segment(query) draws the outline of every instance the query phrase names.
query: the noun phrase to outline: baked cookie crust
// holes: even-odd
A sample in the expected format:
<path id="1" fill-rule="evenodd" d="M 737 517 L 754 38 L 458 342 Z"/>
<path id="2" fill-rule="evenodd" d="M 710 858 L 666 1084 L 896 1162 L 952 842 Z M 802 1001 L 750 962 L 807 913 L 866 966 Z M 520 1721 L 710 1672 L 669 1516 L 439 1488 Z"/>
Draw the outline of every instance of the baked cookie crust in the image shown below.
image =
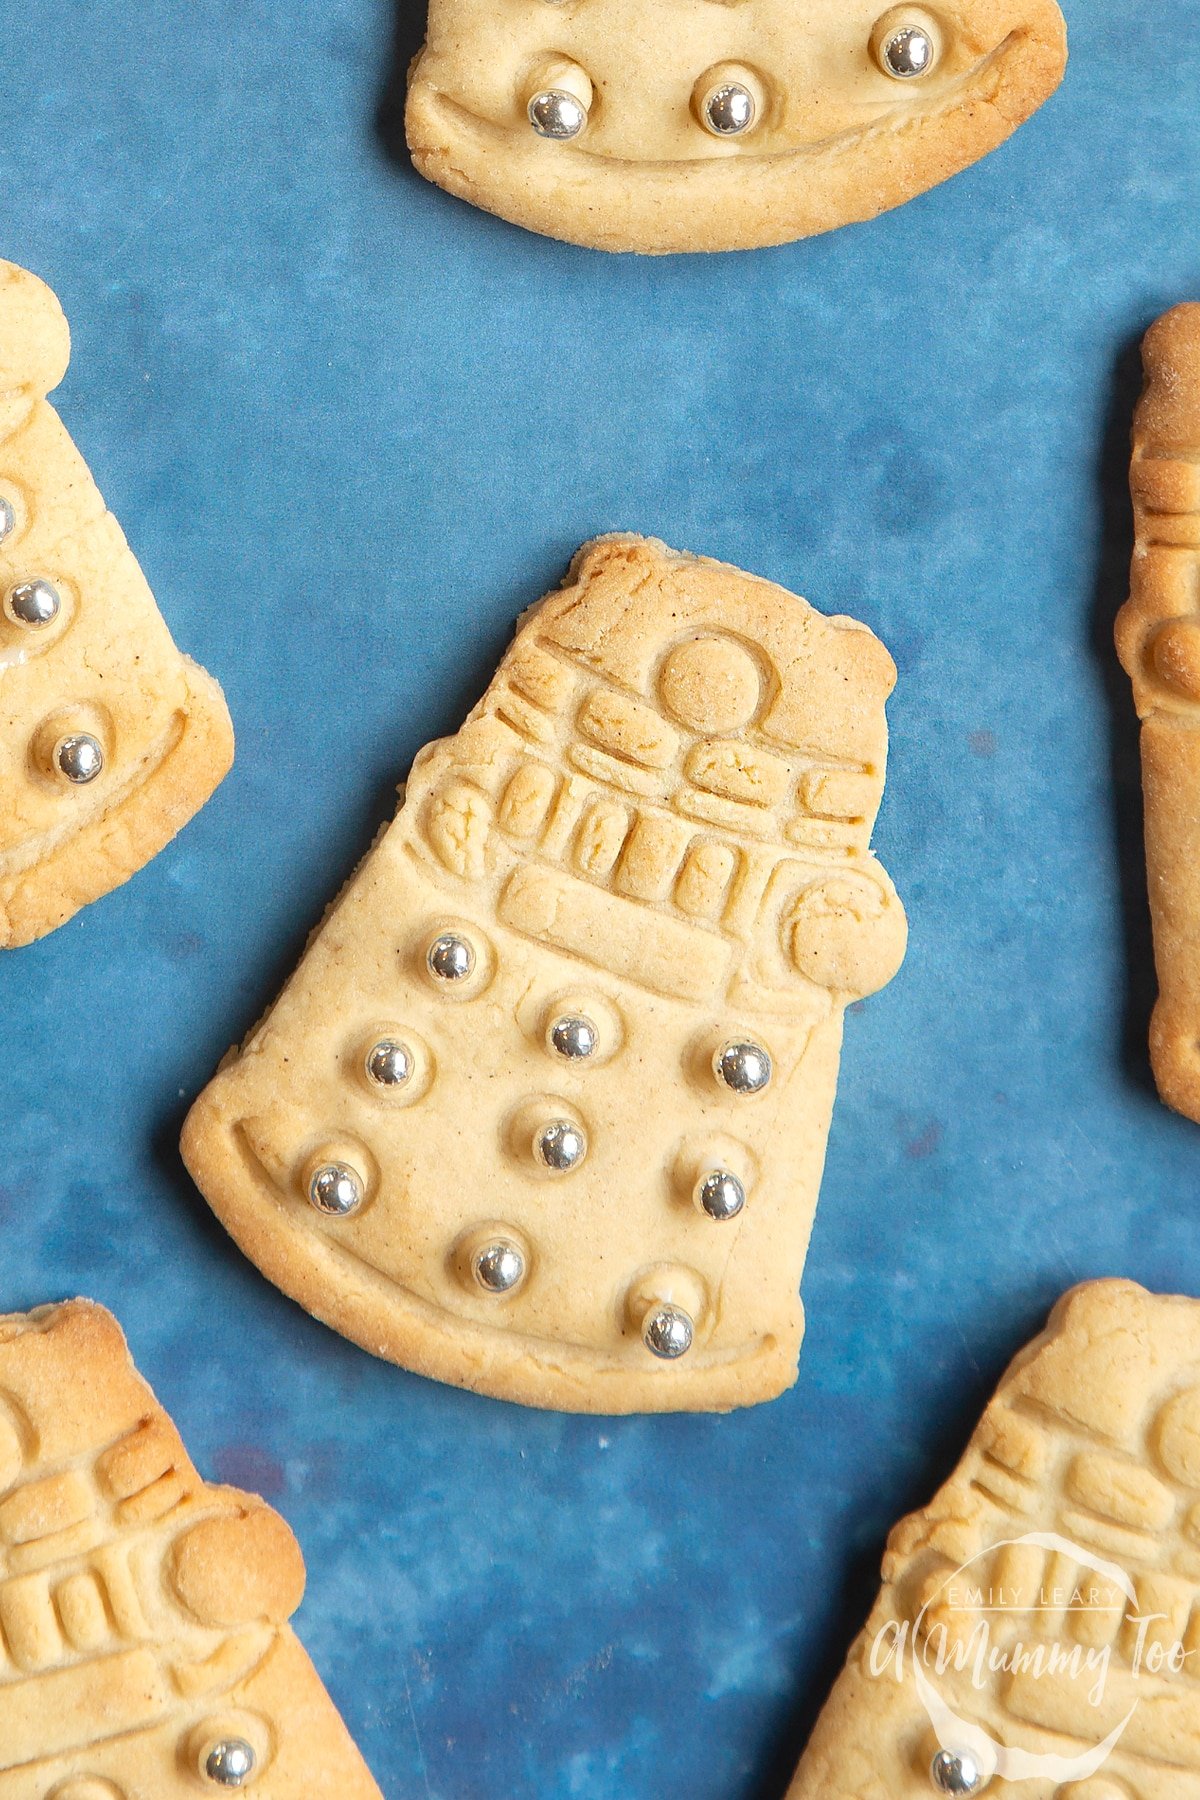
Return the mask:
<path id="1" fill-rule="evenodd" d="M 381 1800 L 380 1794 L 288 1621 L 303 1596 L 305 1565 L 286 1523 L 259 1498 L 202 1482 L 169 1418 L 135 1370 L 116 1320 L 96 1304 L 78 1301 L 0 1320 L 0 1735 L 0 1800 L 169 1800 L 208 1793 L 214 1799 L 231 1786 L 275 1800 Z"/>
<path id="2" fill-rule="evenodd" d="M 39 279 L 9 263 L 0 265 L 0 948 L 24 945 L 61 925 L 82 907 L 124 882 L 156 854 L 203 804 L 232 764 L 234 734 L 218 683 L 176 649 L 135 559 L 84 463 L 45 395 L 61 380 L 69 358 L 68 327 L 55 297 Z"/>
<path id="3" fill-rule="evenodd" d="M 285 993 L 195 1104 L 184 1129 L 183 1158 L 218 1216 L 257 1266 L 312 1313 L 372 1351 L 426 1375 L 531 1405 L 593 1412 L 729 1408 L 773 1397 L 794 1380 L 804 1319 L 796 1296 L 821 1178 L 846 1003 L 883 985 L 900 965 L 907 935 L 902 907 L 868 845 L 883 786 L 892 659 L 870 632 L 741 571 L 622 535 L 585 547 L 562 588 L 530 610 L 485 697 L 456 736 L 420 752 L 398 814 L 326 917 Z"/>
<path id="4" fill-rule="evenodd" d="M 1110 1280 L 1075 1288 L 1056 1306 L 1045 1332 L 1017 1357 L 1001 1382 L 957 1469 L 929 1506 L 895 1527 L 883 1563 L 883 1588 L 815 1729 L 787 1800 L 934 1800 L 937 1795 L 1021 1794 L 1031 1800 L 1195 1800 L 1200 1793 L 1200 1749 L 1195 1664 L 1200 1622 L 1196 1600 L 1200 1571 L 1200 1301 L 1154 1296 L 1131 1282 Z"/>
<path id="5" fill-rule="evenodd" d="M 419 173 L 448 191 L 527 229 L 597 249 L 654 253 L 747 249 L 783 243 L 876 217 L 960 172 L 1000 145 L 1059 85 L 1066 65 L 1066 31 L 1056 0 L 964 0 L 951 7 L 880 6 L 877 0 L 670 0 L 648 7 L 643 0 L 511 0 L 499 9 L 489 0 L 430 0 L 427 43 L 411 69 L 405 130 Z M 586 124 L 569 142 L 547 139 L 532 128 L 527 107 L 546 91 L 585 106 Z M 754 119 L 743 135 L 721 136 L 705 128 L 706 98 L 732 83 L 748 100 Z M 908 29 L 921 32 L 933 51 L 926 71 L 913 78 L 895 78 L 880 48 Z"/>

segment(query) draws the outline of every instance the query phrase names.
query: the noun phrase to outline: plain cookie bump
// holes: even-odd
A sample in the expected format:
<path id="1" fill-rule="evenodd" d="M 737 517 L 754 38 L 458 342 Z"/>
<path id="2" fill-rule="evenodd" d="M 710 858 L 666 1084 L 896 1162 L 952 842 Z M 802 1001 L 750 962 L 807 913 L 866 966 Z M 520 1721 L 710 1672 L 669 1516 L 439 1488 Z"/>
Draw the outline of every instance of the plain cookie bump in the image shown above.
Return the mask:
<path id="1" fill-rule="evenodd" d="M 381 1795 L 288 1621 L 302 1599 L 305 1575 L 300 1549 L 285 1522 L 257 1497 L 201 1481 L 174 1426 L 134 1368 L 117 1322 L 99 1305 L 77 1301 L 0 1321 L 0 1800 L 198 1800 L 242 1789 L 256 1800 L 381 1800 Z"/>
<path id="2" fill-rule="evenodd" d="M 430 182 L 528 229 L 602 250 L 653 253 L 744 249 L 779 244 L 875 217 L 948 179 L 995 149 L 1055 91 L 1066 67 L 1066 29 L 1056 0 L 957 0 L 956 5 L 879 7 L 879 0 L 430 0 L 427 42 L 411 70 L 405 127 L 415 166 Z"/>
<path id="3" fill-rule="evenodd" d="M 177 650 L 134 557 L 80 455 L 45 396 L 62 379 L 69 361 L 69 328 L 54 294 L 38 278 L 11 264 L 0 262 L 0 948 L 26 944 L 61 925 L 80 908 L 124 882 L 158 852 L 205 802 L 231 766 L 234 735 L 223 696 L 215 680 Z"/>
<path id="4" fill-rule="evenodd" d="M 328 914 L 282 996 L 193 1107 L 182 1150 L 198 1186 L 247 1255 L 301 1305 L 371 1351 L 427 1375 L 533 1406 L 606 1413 L 734 1407 L 774 1397 L 794 1380 L 804 1320 L 797 1294 L 821 1178 L 847 1003 L 882 987 L 900 966 L 906 943 L 905 913 L 868 843 L 883 789 L 892 658 L 865 626 L 822 615 L 786 590 L 723 565 L 627 536 L 598 540 L 579 554 L 563 587 L 529 610 L 486 696 L 455 736 L 420 752 L 398 814 Z"/>

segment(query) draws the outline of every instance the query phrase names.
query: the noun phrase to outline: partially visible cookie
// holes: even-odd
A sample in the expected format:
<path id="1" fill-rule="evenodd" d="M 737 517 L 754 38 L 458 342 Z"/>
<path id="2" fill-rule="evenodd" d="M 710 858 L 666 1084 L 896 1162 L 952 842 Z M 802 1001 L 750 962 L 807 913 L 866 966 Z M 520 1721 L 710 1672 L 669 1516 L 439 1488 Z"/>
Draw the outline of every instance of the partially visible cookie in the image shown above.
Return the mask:
<path id="1" fill-rule="evenodd" d="M 169 1800 L 242 1789 L 264 1800 L 380 1800 L 379 1792 L 288 1621 L 304 1593 L 304 1567 L 299 1548 L 284 1521 L 258 1498 L 201 1481 L 172 1423 L 134 1368 L 117 1322 L 99 1306 L 81 1301 L 0 1319 L 0 1798 L 13 1800 Z"/>
<path id="2" fill-rule="evenodd" d="M 604 250 L 650 252 L 730 250 L 777 244 L 874 217 L 958 173 L 1004 141 L 1058 87 L 1066 62 L 1066 29 L 1056 0 L 965 0 L 953 6 L 882 5 L 876 0 L 533 0 L 430 0 L 427 43 L 411 71 L 406 126 L 415 165 L 431 182 L 531 230 Z"/>
<path id="3" fill-rule="evenodd" d="M 937 1795 L 1013 1795 L 1025 1800 L 1196 1800 L 1200 1793 L 1200 1301 L 1154 1296 L 1129 1281 L 1102 1281 L 1076 1288 L 1057 1305 L 1045 1333 L 1017 1357 L 1001 1382 L 955 1473 L 928 1507 L 899 1524 L 889 1538 L 879 1599 L 824 1710 L 789 1793 L 789 1800 L 936 1800 Z"/>
<path id="4" fill-rule="evenodd" d="M 1136 526 L 1130 597 L 1118 616 L 1116 638 L 1121 661 L 1132 681 L 1141 730 L 1147 868 L 1160 994 L 1151 1025 L 1151 1058 L 1161 1097 L 1172 1108 L 1200 1122 L 1200 303 L 1177 306 L 1153 326 L 1144 343 L 1146 385 L 1135 419 L 1131 476 Z"/>
<path id="5" fill-rule="evenodd" d="M 821 1176 L 847 1002 L 883 986 L 900 964 L 907 934 L 903 909 L 868 845 L 883 787 L 892 660 L 871 632 L 743 572 L 636 537 L 610 537 L 581 551 L 564 586 L 529 611 L 488 692 L 456 736 L 418 755 L 400 812 L 333 907 L 273 1010 L 195 1104 L 184 1131 L 183 1154 L 200 1188 L 248 1256 L 308 1309 L 372 1351 L 431 1376 L 532 1405 L 601 1412 L 733 1407 L 772 1397 L 794 1380 L 802 1328 L 799 1284 Z"/>
<path id="6" fill-rule="evenodd" d="M 24 944 L 64 923 L 78 909 L 126 880 L 164 846 L 205 801 L 231 765 L 234 743 L 228 712 L 216 681 L 177 651 L 136 561 L 84 463 L 45 395 L 62 379 L 69 357 L 69 330 L 55 296 L 36 276 L 0 262 L 0 948 Z"/>

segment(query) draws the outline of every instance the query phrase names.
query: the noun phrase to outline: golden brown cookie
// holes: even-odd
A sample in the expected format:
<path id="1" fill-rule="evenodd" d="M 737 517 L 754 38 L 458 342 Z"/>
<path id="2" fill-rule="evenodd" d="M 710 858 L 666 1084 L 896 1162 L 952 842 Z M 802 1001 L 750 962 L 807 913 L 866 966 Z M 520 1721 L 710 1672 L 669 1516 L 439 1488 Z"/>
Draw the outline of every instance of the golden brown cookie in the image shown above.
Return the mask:
<path id="1" fill-rule="evenodd" d="M 1118 616 L 1116 639 L 1121 662 L 1132 679 L 1141 732 L 1148 882 L 1160 994 L 1151 1025 L 1151 1057 L 1160 1095 L 1170 1107 L 1200 1122 L 1200 782 L 1200 303 L 1179 306 L 1154 324 L 1143 345 L 1147 384 L 1136 415 L 1131 479 L 1137 532 L 1129 599 Z"/>
<path id="2" fill-rule="evenodd" d="M 1009 1368 L 954 1474 L 927 1508 L 898 1525 L 888 1542 L 881 1594 L 816 1727 L 788 1800 L 935 1800 L 939 1794 L 1020 1796 L 1022 1800 L 1196 1800 L 1200 1793 L 1200 1301 L 1153 1296 L 1129 1281 L 1100 1281 L 1075 1289 L 1058 1304 L 1045 1331 Z"/>
<path id="3" fill-rule="evenodd" d="M 603 250 L 661 252 L 741 249 L 781 243 L 874 217 L 956 174 L 998 146 L 1045 101 L 1061 81 L 1066 61 L 1065 25 L 1056 0 L 962 0 L 954 5 L 881 7 L 879 0 L 504 0 L 430 0 L 427 42 L 411 71 L 406 126 L 415 165 L 431 182 L 529 229 Z"/>
<path id="4" fill-rule="evenodd" d="M 564 586 L 529 611 L 487 694 L 456 736 L 419 754 L 399 813 L 326 918 L 280 1000 L 197 1102 L 184 1129 L 183 1154 L 200 1188 L 244 1250 L 286 1293 L 368 1349 L 430 1376 L 533 1405 L 594 1412 L 726 1408 L 772 1397 L 794 1380 L 803 1319 L 796 1293 L 816 1203 L 847 1002 L 885 984 L 904 955 L 905 914 L 868 844 L 883 786 L 892 659 L 868 630 L 739 571 L 635 537 L 612 537 L 581 551 Z"/>
<path id="5" fill-rule="evenodd" d="M 215 681 L 176 649 L 135 559 L 82 459 L 45 395 L 60 382 L 69 361 L 68 326 L 54 294 L 34 275 L 0 262 L 0 948 L 25 944 L 67 921 L 79 908 L 124 882 L 164 846 L 208 798 L 233 761 L 233 735 L 224 699 Z"/>
<path id="6" fill-rule="evenodd" d="M 116 1320 L 95 1304 L 79 1301 L 0 1320 L 0 1800 L 167 1800 L 243 1789 L 260 1800 L 381 1800 L 377 1788 L 288 1622 L 303 1594 L 305 1566 L 287 1524 L 258 1498 L 201 1481 L 172 1423 L 136 1372 Z"/>

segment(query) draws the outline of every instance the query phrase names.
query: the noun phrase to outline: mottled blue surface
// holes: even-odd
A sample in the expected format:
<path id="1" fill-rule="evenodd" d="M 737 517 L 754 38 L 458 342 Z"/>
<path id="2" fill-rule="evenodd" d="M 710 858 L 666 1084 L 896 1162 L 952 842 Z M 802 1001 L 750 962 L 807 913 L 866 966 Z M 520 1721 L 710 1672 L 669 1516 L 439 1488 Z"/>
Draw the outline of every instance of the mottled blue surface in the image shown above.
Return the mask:
<path id="1" fill-rule="evenodd" d="M 76 355 L 59 404 L 137 550 L 178 639 L 223 681 L 240 735 L 235 772 L 185 835 L 132 883 L 41 944 L 0 958 L 0 1307 L 84 1292 L 111 1304 L 205 1471 L 261 1488 L 296 1526 L 311 1567 L 301 1629 L 390 1800 L 612 1800 L 665 1791 L 696 1800 L 774 1800 L 867 1602 L 886 1526 L 944 1476 L 993 1379 L 1067 1283 L 1109 1271 L 1200 1294 L 1200 1132 L 1155 1103 L 1143 1054 L 1150 981 L 1132 709 L 1109 647 L 1130 545 L 1123 464 L 1140 331 L 1169 302 L 1200 292 L 1200 46 L 1192 0 L 1069 0 L 1074 60 L 1061 95 L 995 157 L 888 219 L 809 244 L 722 259 L 615 260 L 525 235 L 420 183 L 394 146 L 396 71 L 420 35 L 415 2 L 387 0 L 2 0 L 1 252 L 49 279 L 72 318 Z M 799 1386 L 781 1401 L 738 1417 L 598 1421 L 533 1414 L 441 1388 L 369 1360 L 279 1297 L 231 1248 L 182 1173 L 175 1147 L 184 1106 L 292 968 L 307 931 L 367 844 L 414 752 L 479 694 L 519 607 L 556 580 L 580 540 L 614 527 L 641 529 L 756 569 L 876 628 L 897 656 L 892 773 L 877 841 L 912 916 L 912 950 L 894 986 L 851 1016 L 828 1170 L 805 1286 L 810 1325 Z"/>

